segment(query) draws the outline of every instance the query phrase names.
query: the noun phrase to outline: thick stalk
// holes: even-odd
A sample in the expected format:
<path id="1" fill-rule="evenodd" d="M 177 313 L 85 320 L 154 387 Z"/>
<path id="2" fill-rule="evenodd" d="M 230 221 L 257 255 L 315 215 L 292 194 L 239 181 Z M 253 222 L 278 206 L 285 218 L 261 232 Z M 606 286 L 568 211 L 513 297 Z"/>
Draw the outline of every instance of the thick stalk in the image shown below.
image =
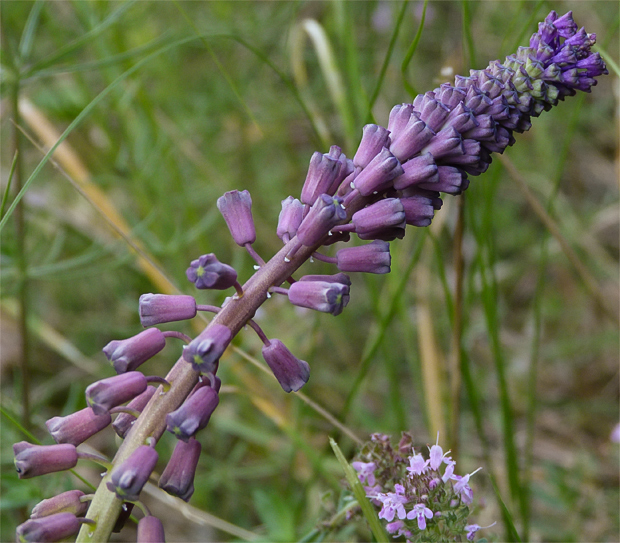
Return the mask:
<path id="1" fill-rule="evenodd" d="M 302 246 L 288 262 L 284 258 L 297 241 L 294 237 L 268 262 L 251 277 L 243 287 L 243 297 L 232 298 L 211 321 L 207 328 L 217 323 L 227 326 L 235 336 L 243 327 L 267 298 L 268 290 L 273 286 L 278 286 L 285 282 L 317 249 L 321 244 L 311 247 Z M 130 432 L 119 448 L 113 462 L 117 466 L 126 459 L 151 436 L 158 440 L 166 429 L 166 415 L 180 406 L 197 382 L 199 374 L 184 360 L 180 358 L 165 378 L 171 385 L 169 392 L 164 393 L 161 385 L 135 422 Z M 114 493 L 109 491 L 106 485 L 111 475 L 111 469 L 103 478 L 94 496 L 86 516 L 96 522 L 95 527 L 83 525 L 75 542 L 82 543 L 103 542 L 108 540 L 123 503 Z M 347 208 L 348 220 L 355 211 L 365 205 L 367 199 L 360 197 Z"/>

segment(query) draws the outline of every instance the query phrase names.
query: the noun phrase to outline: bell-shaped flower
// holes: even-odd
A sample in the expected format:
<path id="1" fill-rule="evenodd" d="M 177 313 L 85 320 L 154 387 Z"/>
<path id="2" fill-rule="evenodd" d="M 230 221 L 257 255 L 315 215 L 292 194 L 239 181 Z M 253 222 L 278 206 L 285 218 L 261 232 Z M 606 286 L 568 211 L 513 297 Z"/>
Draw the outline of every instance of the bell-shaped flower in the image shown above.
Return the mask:
<path id="1" fill-rule="evenodd" d="M 70 513 L 76 516 L 81 516 L 87 512 L 89 505 L 88 501 L 80 501 L 80 498 L 86 494 L 79 490 L 71 490 L 62 493 L 51 498 L 46 499 L 40 502 L 32 509 L 31 518 L 33 519 L 45 517 L 59 513 Z"/>
<path id="2" fill-rule="evenodd" d="M 304 205 L 297 199 L 289 195 L 286 199 L 281 201 L 282 209 L 279 215 L 277 230 L 277 236 L 285 243 L 295 236 L 300 225 L 303 219 Z"/>
<path id="3" fill-rule="evenodd" d="M 127 433 L 137 418 L 131 413 L 119 413 L 112 425 L 112 426 L 117 435 L 122 438 L 126 437 Z M 153 386 L 148 385 L 146 390 L 137 396 L 127 404 L 127 408 L 141 412 L 151 399 L 156 390 L 157 389 Z"/>
<path id="4" fill-rule="evenodd" d="M 394 179 L 405 172 L 399 161 L 388 148 L 384 147 L 355 178 L 353 182 L 355 188 L 364 196 L 368 196 L 374 193 L 382 192 L 391 186 Z"/>
<path id="5" fill-rule="evenodd" d="M 197 311 L 195 299 L 191 296 L 187 295 L 176 295 L 154 294 L 150 293 L 141 295 L 139 301 L 139 306 L 140 320 L 143 327 L 153 326 L 158 324 L 185 320 L 195 318 Z"/>
<path id="6" fill-rule="evenodd" d="M 431 199 L 423 196 L 414 196 L 410 197 L 402 198 L 400 200 L 404 210 L 406 223 L 410 225 L 421 227 L 429 226 L 434 216 L 434 209 Z"/>
<path id="7" fill-rule="evenodd" d="M 22 441 L 13 445 L 14 459 L 16 470 L 20 479 L 24 479 L 66 470 L 71 469 L 76 466 L 78 459 L 78 455 L 76 447 L 71 444 L 61 444 L 41 446 Z"/>
<path id="8" fill-rule="evenodd" d="M 158 454 L 154 448 L 146 445 L 142 445 L 135 449 L 125 461 L 115 467 L 112 471 L 107 487 L 110 491 L 115 493 L 118 498 L 133 501 L 138 500 L 139 495 L 154 469 L 158 460 Z"/>
<path id="9" fill-rule="evenodd" d="M 340 161 L 326 154 L 315 152 L 311 158 L 306 179 L 302 188 L 300 200 L 303 204 L 312 205 L 321 194 L 328 194 L 335 181 L 339 176 L 342 165 Z"/>
<path id="10" fill-rule="evenodd" d="M 438 181 L 438 168 L 434 159 L 430 152 L 413 158 L 403 164 L 403 173 L 395 179 L 393 185 L 396 190 L 402 190 L 410 186 L 423 183 L 432 184 Z"/>
<path id="11" fill-rule="evenodd" d="M 178 440 L 171 457 L 166 467 L 159 480 L 159 487 L 174 496 L 178 497 L 187 502 L 191 497 L 194 491 L 194 478 L 201 451 L 201 444 L 197 440 L 192 438 L 187 441 Z"/>
<path id="12" fill-rule="evenodd" d="M 235 242 L 242 247 L 249 243 L 252 244 L 256 239 L 256 233 L 251 210 L 252 202 L 251 196 L 247 190 L 241 191 L 233 190 L 226 193 L 217 200 L 217 206 L 223 217 Z"/>
<path id="13" fill-rule="evenodd" d="M 78 534 L 81 526 L 81 522 L 74 514 L 67 512 L 63 512 L 48 516 L 37 518 L 31 518 L 17 527 L 16 532 L 16 538 L 18 543 L 25 543 L 30 542 L 37 543 L 41 543 L 61 541 Z"/>
<path id="14" fill-rule="evenodd" d="M 294 305 L 336 315 L 340 314 L 349 301 L 349 284 L 334 282 L 304 280 L 293 283 L 288 291 L 288 297 L 290 302 Z"/>
<path id="15" fill-rule="evenodd" d="M 142 373 L 135 371 L 131 371 L 126 373 L 98 381 L 88 386 L 86 390 L 86 399 L 88 404 L 96 415 L 101 415 L 107 413 L 113 407 L 118 406 L 131 400 L 143 392 L 148 385 L 146 377 Z"/>
<path id="16" fill-rule="evenodd" d="M 452 194 L 454 195 L 462 193 L 467 187 L 469 183 L 466 175 L 461 169 L 450 166 L 439 166 L 437 169 L 438 177 L 437 181 L 433 183 L 424 183 L 418 184 L 419 188 Z"/>
<path id="17" fill-rule="evenodd" d="M 376 240 L 371 243 L 361 246 L 341 248 L 336 254 L 337 264 L 338 269 L 345 272 L 362 272 L 380 274 L 385 274 L 390 272 L 391 259 L 389 249 L 389 243 L 385 241 Z"/>
<path id="18" fill-rule="evenodd" d="M 381 126 L 373 124 L 368 124 L 363 127 L 363 132 L 362 139 L 353 159 L 353 164 L 357 167 L 366 168 L 376 156 L 381 152 L 384 147 L 389 147 L 390 143 L 389 130 Z"/>
<path id="19" fill-rule="evenodd" d="M 262 347 L 262 353 L 265 360 L 276 378 L 285 392 L 297 391 L 309 380 L 310 369 L 308 363 L 295 357 L 279 339 L 270 339 L 268 343 Z"/>
<path id="20" fill-rule="evenodd" d="M 142 364 L 160 352 L 165 346 L 165 336 L 158 328 L 151 328 L 124 340 L 114 340 L 110 342 L 103 348 L 103 352 L 118 374 L 136 370 Z"/>
<path id="21" fill-rule="evenodd" d="M 143 517 L 138 523 L 137 532 L 137 543 L 165 543 L 165 535 L 163 525 L 159 518 L 151 515 Z"/>
<path id="22" fill-rule="evenodd" d="M 342 200 L 338 197 L 330 196 L 326 194 L 321 194 L 315 202 L 297 230 L 297 237 L 304 246 L 313 246 L 320 242 L 334 226 L 346 219 L 346 212 L 342 205 Z"/>
<path id="23" fill-rule="evenodd" d="M 385 198 L 374 203 L 356 212 L 352 217 L 351 221 L 355 227 L 355 232 L 361 240 L 369 240 L 378 239 L 388 241 L 398 238 L 404 237 L 406 224 L 405 217 L 405 212 L 403 206 L 398 198 Z"/>
<path id="24" fill-rule="evenodd" d="M 228 265 L 220 262 L 213 253 L 200 256 L 198 259 L 192 261 L 190 266 L 186 271 L 186 275 L 189 281 L 193 283 L 197 289 L 209 289 L 224 290 L 234 286 L 237 281 L 237 273 L 235 269 Z"/>
<path id="25" fill-rule="evenodd" d="M 207 426 L 212 414 L 219 403 L 219 397 L 217 392 L 211 386 L 203 385 L 196 389 L 184 402 L 180 407 L 166 416 L 167 430 L 174 434 L 180 440 L 187 441 L 199 431 Z"/>
<path id="26" fill-rule="evenodd" d="M 81 410 L 64 417 L 54 417 L 45 422 L 48 431 L 56 442 L 60 444 L 67 443 L 77 446 L 106 427 L 112 422 L 111 417 L 107 412 L 97 416 L 89 406 Z"/>
<path id="27" fill-rule="evenodd" d="M 221 324 L 214 324 L 205 329 L 205 330 L 187 345 L 183 348 L 183 359 L 192 364 L 194 370 L 206 373 L 214 373 L 218 361 L 232 339 L 232 334 L 229 328 Z"/>

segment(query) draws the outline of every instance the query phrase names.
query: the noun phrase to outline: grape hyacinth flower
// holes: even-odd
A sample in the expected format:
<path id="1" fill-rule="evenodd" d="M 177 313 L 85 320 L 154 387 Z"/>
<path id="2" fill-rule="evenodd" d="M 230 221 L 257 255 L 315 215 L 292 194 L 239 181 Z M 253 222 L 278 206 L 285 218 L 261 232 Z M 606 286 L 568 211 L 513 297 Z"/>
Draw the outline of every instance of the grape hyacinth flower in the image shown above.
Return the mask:
<path id="1" fill-rule="evenodd" d="M 137 543 L 165 543 L 165 535 L 163 525 L 157 517 L 151 515 L 143 517 L 138 523 L 137 532 Z"/>
<path id="2" fill-rule="evenodd" d="M 77 534 L 82 524 L 86 522 L 91 522 L 84 519 L 78 519 L 73 513 L 64 512 L 40 518 L 31 519 L 17 527 L 16 534 L 18 543 L 25 543 L 27 542 L 40 543 L 60 541 Z"/>
<path id="3" fill-rule="evenodd" d="M 170 494 L 188 502 L 194 491 L 194 478 L 201 451 L 201 444 L 195 439 L 191 438 L 186 442 L 181 440 L 177 441 L 174 451 L 166 467 L 159 480 L 159 487 Z"/>
<path id="4" fill-rule="evenodd" d="M 163 482 L 183 497 L 191 495 L 195 433 L 205 427 L 218 401 L 219 381 L 214 376 L 224 350 L 247 323 L 257 330 L 261 329 L 251 320 L 272 292 L 288 280 L 290 301 L 337 315 L 348 302 L 349 283 L 335 280 L 294 279 L 293 275 L 311 256 L 337 266 L 340 271 L 382 274 L 390 272 L 391 260 L 388 240 L 403 238 L 407 225 L 427 227 L 442 204 L 440 193 L 458 194 L 467 189 L 471 178 L 486 171 L 494 153 L 501 153 L 515 142 L 514 134 L 529 130 L 532 119 L 579 90 L 587 92 L 607 70 L 599 54 L 590 52 L 596 36 L 576 27 L 571 12 L 561 17 L 552 11 L 526 46 L 504 59 L 455 79 L 392 109 L 387 128 L 374 124 L 366 125 L 353 159 L 348 159 L 337 146 L 313 155 L 299 200 L 291 196 L 283 204 L 276 233 L 288 247 L 266 263 L 250 248 L 256 239 L 249 191 L 227 191 L 216 203 L 236 244 L 246 248 L 259 265 L 256 274 L 221 307 L 208 327 L 184 348 L 182 357 L 170 372 L 169 390 L 157 395 L 147 389 L 148 379 L 134 369 L 163 348 L 163 333 L 153 329 L 124 340 L 109 343 L 103 351 L 121 374 L 92 384 L 85 394 L 93 415 L 104 416 L 115 410 L 127 410 L 117 418 L 124 439 L 109 478 L 99 487 L 88 513 L 98 521 L 92 533 L 81 532 L 80 540 L 106 541 L 119 514 L 105 516 L 110 491 L 123 500 L 136 501 L 159 458 L 154 447 L 166 426 L 192 449 L 180 462 L 172 464 Z M 413 449 L 411 436 L 406 437 L 395 452 L 386 436 L 374 436 L 354 463 L 369 486 L 365 488 L 382 519 L 389 522 L 389 531 L 412 540 L 421 534 L 439 538 L 438 523 L 449 516 L 453 538 L 473 537 L 477 525 L 466 523 L 473 497 L 470 476 L 455 475 L 455 464 L 437 444 L 431 447 L 428 461 Z M 79 456 L 73 443 L 99 427 L 87 413 L 75 417 L 85 426 L 71 433 L 64 420 L 50 421 L 50 431 L 65 444 L 38 447 L 24 442 L 14 445 L 17 468 L 23 478 L 74 467 Z M 270 340 L 261 332 L 263 356 L 285 392 L 298 391 L 309 379 L 309 364 L 295 357 L 279 339 Z M 192 296 L 148 294 L 140 299 L 140 318 L 144 327 L 193 318 L 199 308 Z M 199 288 L 226 288 L 237 285 L 236 271 L 205 254 L 192 262 L 186 276 Z M 36 541 L 75 534 L 77 518 L 70 513 L 59 513 L 24 523 L 17 529 L 19 539 Z M 140 521 L 138 540 L 164 540 L 160 521 L 148 515 Z M 333 258 L 318 252 L 321 247 L 349 241 L 352 233 L 369 244 L 339 248 Z M 142 414 L 130 432 L 132 418 L 141 409 Z M 200 381 L 202 372 L 208 374 L 211 387 Z"/>
<path id="5" fill-rule="evenodd" d="M 112 421 L 109 413 L 104 413 L 100 415 L 95 414 L 91 408 L 88 407 L 64 417 L 53 417 L 46 422 L 46 426 L 50 434 L 58 444 L 67 443 L 77 446 L 82 443 L 92 436 L 110 425 Z"/>
<path id="6" fill-rule="evenodd" d="M 71 490 L 62 493 L 51 498 L 46 499 L 38 503 L 32 510 L 30 518 L 33 519 L 45 517 L 59 513 L 70 513 L 76 516 L 80 516 L 86 513 L 88 506 L 88 502 L 80 500 L 81 497 L 85 496 L 84 492 L 77 490 Z"/>

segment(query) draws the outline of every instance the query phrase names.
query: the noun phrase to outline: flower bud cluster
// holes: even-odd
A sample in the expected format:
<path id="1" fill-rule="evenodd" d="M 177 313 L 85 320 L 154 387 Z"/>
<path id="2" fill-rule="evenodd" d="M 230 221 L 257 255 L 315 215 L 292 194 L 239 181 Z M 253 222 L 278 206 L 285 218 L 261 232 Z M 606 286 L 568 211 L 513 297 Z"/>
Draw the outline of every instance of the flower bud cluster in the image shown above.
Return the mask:
<path id="1" fill-rule="evenodd" d="M 455 474 L 455 461 L 437 443 L 428 448 L 428 458 L 413 448 L 411 434 L 404 433 L 396 448 L 392 446 L 389 436 L 381 434 L 372 434 L 370 442 L 364 445 L 352 466 L 356 471 L 368 497 L 378 510 L 378 516 L 386 522 L 386 530 L 395 537 L 403 536 L 409 541 L 425 541 L 458 540 L 465 535 L 469 540 L 481 526 L 467 524 L 474 493 L 469 485 L 470 476 L 479 470 L 463 476 Z"/>

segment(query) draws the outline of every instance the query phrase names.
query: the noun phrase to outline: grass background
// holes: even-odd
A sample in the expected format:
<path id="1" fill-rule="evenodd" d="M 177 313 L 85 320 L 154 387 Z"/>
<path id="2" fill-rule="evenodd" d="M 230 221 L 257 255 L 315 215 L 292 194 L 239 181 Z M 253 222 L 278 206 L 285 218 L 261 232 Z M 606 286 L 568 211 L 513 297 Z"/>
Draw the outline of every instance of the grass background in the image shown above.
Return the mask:
<path id="1" fill-rule="evenodd" d="M 282 198 L 299 194 L 311 153 L 337 143 L 352 157 L 366 121 L 385 124 L 391 107 L 496 58 L 502 59 L 526 42 L 550 9 L 573 12 L 578 24 L 597 34 L 599 47 L 617 64 L 619 10 L 616 2 L 429 2 L 421 38 L 409 63 L 405 61 L 420 24 L 423 3 L 377 2 L 31 2 L 2 0 L 2 184 L 4 193 L 14 153 L 14 100 L 21 100 L 20 126 L 37 142 L 51 147 L 57 137 L 43 132 L 47 125 L 59 134 L 103 91 L 107 91 L 66 138 L 74 154 L 57 160 L 90 197 L 86 199 L 48 162 L 33 179 L 24 197 L 25 237 L 17 235 L 13 212 L 2 229 L 2 516 L 1 541 L 9 541 L 34 504 L 63 490 L 88 487 L 68 473 L 18 482 L 12 463 L 11 443 L 25 439 L 20 426 L 24 380 L 20 362 L 19 298 L 26 284 L 32 433 L 46 444 L 45 419 L 84 407 L 84 388 L 93 380 L 113 375 L 100 349 L 108 342 L 140 332 L 136 301 L 143 292 L 162 292 L 166 283 L 136 258 L 127 241 L 116 236 L 109 220 L 121 225 L 180 292 L 194 294 L 183 273 L 191 260 L 209 251 L 236 267 L 242 280 L 252 275 L 252 260 L 231 241 L 214 201 L 231 188 L 251 191 L 260 254 L 267 258 L 281 246 L 274 232 Z M 572 260 L 534 209 L 512 172 L 497 158 L 484 176 L 472 179 L 463 210 L 463 276 L 455 270 L 454 242 L 459 213 L 457 200 L 448 196 L 431 229 L 412 229 L 404 240 L 392 244 L 393 266 L 389 276 L 353 276 L 351 303 L 340 317 L 299 311 L 274 297 L 256 316 L 268 336 L 281 338 L 296 355 L 310 363 L 313 375 L 303 392 L 363 440 L 372 432 L 412 432 L 419 447 L 436 440 L 458 453 L 457 473 L 485 468 L 474 477 L 475 521 L 483 525 L 499 521 L 488 533 L 493 540 L 516 540 L 508 522 L 502 523 L 500 495 L 521 538 L 532 541 L 619 541 L 618 446 L 608 439 L 618 419 L 618 76 L 612 72 L 589 95 L 571 98 L 541 117 L 505 154 L 574 254 Z M 332 435 L 350 458 L 357 444 L 306 402 L 284 394 L 272 377 L 260 371 L 260 341 L 245 331 L 222 361 L 220 373 L 225 389 L 209 427 L 199 435 L 203 451 L 190 508 L 150 493 L 144 499 L 164 521 L 169 541 L 300 540 L 333 511 L 343 474 L 327 442 Z M 21 178 L 24 183 L 40 163 L 44 153 L 20 135 Z M 174 342 L 144 367 L 147 374 L 164 374 L 179 354 Z M 369 532 L 357 524 L 322 535 L 330 540 L 368 540 Z M 88 443 L 111 456 L 117 446 L 110 428 Z M 460 352 L 460 394 L 450 393 L 455 352 Z M 160 473 L 175 442 L 168 435 L 159 443 Z M 454 351 L 451 343 L 457 314 L 462 315 L 461 349 Z M 201 303 L 222 303 L 224 293 L 199 293 Z M 96 484 L 99 470 L 80 464 L 79 473 Z M 304 269 L 313 273 L 333 273 L 330 267 L 317 261 Z M 462 277 L 463 304 L 455 304 L 454 284 Z M 165 327 L 195 333 L 190 323 Z M 130 526 L 115 540 L 132 540 Z M 327 42 L 332 57 L 320 57 Z"/>

